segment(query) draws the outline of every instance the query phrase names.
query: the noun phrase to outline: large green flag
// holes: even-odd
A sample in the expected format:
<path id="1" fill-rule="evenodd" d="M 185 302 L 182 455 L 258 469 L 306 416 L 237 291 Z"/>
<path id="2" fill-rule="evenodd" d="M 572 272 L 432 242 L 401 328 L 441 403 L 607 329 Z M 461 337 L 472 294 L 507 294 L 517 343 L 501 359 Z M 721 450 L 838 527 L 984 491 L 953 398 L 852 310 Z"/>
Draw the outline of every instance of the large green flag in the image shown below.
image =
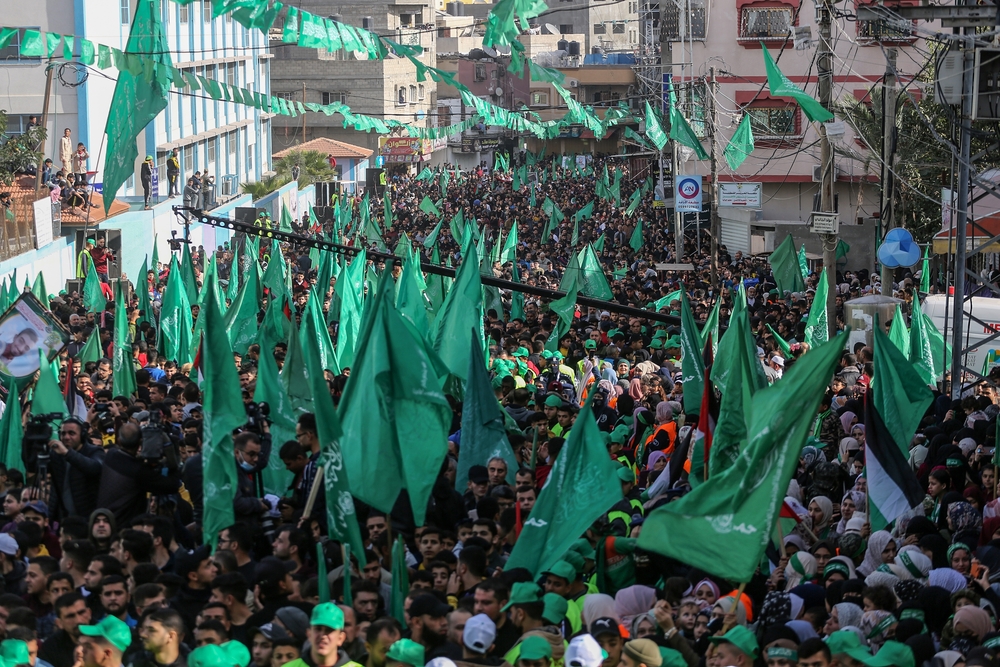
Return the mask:
<path id="1" fill-rule="evenodd" d="M 256 403 L 265 402 L 270 406 L 270 429 L 274 443 L 284 443 L 295 439 L 295 430 L 297 415 L 288 396 L 279 380 L 279 371 L 273 353 L 273 343 L 261 346 L 258 367 L 258 372 L 253 399 Z M 281 496 L 287 491 L 293 476 L 285 467 L 280 457 L 280 446 L 272 448 L 268 466 L 262 472 L 265 492 Z M 278 304 L 271 305 L 279 310 Z"/>
<path id="2" fill-rule="evenodd" d="M 928 294 L 930 290 L 930 277 L 929 254 L 929 250 L 930 246 L 929 245 L 924 248 L 924 255 L 922 260 L 920 284 L 920 293 Z"/>
<path id="3" fill-rule="evenodd" d="M 449 226 L 453 239 L 457 244 L 461 245 L 463 241 L 463 234 L 465 227 L 465 222 L 463 210 L 459 209 L 451 218 L 449 221 Z"/>
<path id="4" fill-rule="evenodd" d="M 39 376 L 32 393 L 31 402 L 31 413 L 36 415 L 51 413 L 60 413 L 66 417 L 70 416 L 67 405 L 58 381 L 58 365 L 49 362 L 45 355 L 45 349 L 39 350 L 40 360 Z"/>
<path id="5" fill-rule="evenodd" d="M 512 291 L 510 314 L 510 320 L 519 319 L 524 320 L 525 316 L 524 311 L 524 293 L 520 291 Z M 516 262 L 512 266 L 512 282 L 520 284 L 519 272 Z"/>
<path id="6" fill-rule="evenodd" d="M 519 465 L 506 433 L 503 412 L 496 398 L 487 369 L 478 332 L 470 329 L 471 341 L 470 369 L 462 411 L 461 428 L 461 439 L 455 485 L 456 489 L 463 490 L 467 487 L 469 469 L 474 465 L 487 465 L 490 460 L 497 457 L 503 458 L 507 464 L 507 483 L 513 484 Z"/>
<path id="7" fill-rule="evenodd" d="M 827 315 L 827 303 L 829 292 L 829 285 L 825 266 L 821 273 L 814 298 L 809 311 L 804 333 L 805 341 L 812 349 L 829 340 L 829 325 Z"/>
<path id="8" fill-rule="evenodd" d="M 281 210 L 279 220 L 279 231 L 290 233 L 292 232 L 292 218 L 287 206 L 283 200 L 281 203 Z"/>
<path id="9" fill-rule="evenodd" d="M 303 326 L 307 319 L 311 321 L 315 332 L 321 367 L 338 375 L 340 370 L 337 365 L 335 353 L 322 310 L 321 299 L 314 288 L 310 293 L 302 318 Z"/>
<path id="10" fill-rule="evenodd" d="M 712 355 L 713 359 L 716 357 L 720 339 L 719 326 L 719 319 L 722 302 L 721 298 L 716 300 L 715 304 L 707 317 L 700 331 L 700 339 L 703 350 L 709 339 L 711 335 L 712 347 Z"/>
<path id="11" fill-rule="evenodd" d="M 800 272 L 803 282 L 807 280 L 809 275 L 807 254 L 806 253 L 805 244 L 803 243 L 800 248 L 797 256 L 797 260 Z"/>
<path id="12" fill-rule="evenodd" d="M 629 245 L 634 252 L 638 253 L 641 249 L 644 243 L 643 238 L 643 221 L 640 219 L 629 239 Z"/>
<path id="13" fill-rule="evenodd" d="M 652 108 L 648 101 L 645 101 L 645 108 L 646 137 L 652 142 L 658 151 L 662 151 L 666 144 L 668 139 L 662 128 L 659 118 Z"/>
<path id="14" fill-rule="evenodd" d="M 634 214 L 641 202 L 642 194 L 641 188 L 637 188 L 629 198 L 629 203 L 624 213 L 625 216 L 629 217 Z"/>
<path id="15" fill-rule="evenodd" d="M 206 318 L 199 355 L 200 370 L 203 378 L 204 441 L 202 454 L 204 475 L 203 486 L 204 509 L 203 520 L 203 540 L 215 550 L 220 531 L 235 522 L 233 503 L 237 493 L 238 481 L 232 432 L 244 425 L 246 418 L 238 377 L 233 362 L 233 354 L 214 292 L 209 291 L 200 316 Z"/>
<path id="16" fill-rule="evenodd" d="M 501 264 L 512 263 L 516 262 L 516 254 L 518 242 L 518 228 L 516 218 L 512 223 L 511 228 L 500 253 L 500 260 Z"/>
<path id="17" fill-rule="evenodd" d="M 614 295 L 594 248 L 588 243 L 578 256 L 579 270 L 578 286 L 580 294 L 602 300 L 614 300 Z"/>
<path id="18" fill-rule="evenodd" d="M 602 233 L 594 243 L 592 244 L 595 251 L 598 252 L 604 252 L 604 246 L 606 239 L 605 233 Z"/>
<path id="19" fill-rule="evenodd" d="M 762 366 L 757 357 L 756 348 L 747 311 L 743 310 L 730 323 L 718 346 L 718 354 L 712 366 L 711 379 L 722 393 L 719 417 L 713 436 L 709 457 L 709 480 L 713 479 L 731 467 L 746 443 L 748 431 L 749 411 L 753 396 L 768 385 Z"/>
<path id="20" fill-rule="evenodd" d="M 428 215 L 432 215 L 436 217 L 440 217 L 441 213 L 439 209 L 429 197 L 425 195 L 419 206 L 419 210 Z"/>
<path id="21" fill-rule="evenodd" d="M 336 351 L 338 366 L 342 369 L 352 367 L 360 330 L 363 306 L 363 285 L 366 260 L 366 254 L 363 250 L 346 267 L 336 282 L 335 287 L 335 293 L 340 297 L 340 318 Z"/>
<path id="22" fill-rule="evenodd" d="M 749 113 L 746 113 L 737 128 L 724 151 L 724 157 L 731 170 L 736 171 L 753 151 L 755 146 Z"/>
<path id="23" fill-rule="evenodd" d="M 420 335 L 422 339 L 426 339 L 430 329 L 430 303 L 425 295 L 426 285 L 423 281 L 419 266 L 419 258 L 415 255 L 411 255 L 403 262 L 403 267 L 396 285 L 396 307 L 402 317 L 409 322 Z"/>
<path id="24" fill-rule="evenodd" d="M 554 217 L 557 222 L 561 222 L 565 219 L 565 215 L 556 203 L 550 198 L 547 196 L 543 203 L 542 207 L 542 211 Z"/>
<path id="25" fill-rule="evenodd" d="M 896 304 L 895 312 L 890 327 L 888 338 L 905 357 L 909 358 L 910 338 L 909 331 L 906 326 L 904 317 L 899 304 Z"/>
<path id="26" fill-rule="evenodd" d="M 526 568 L 534 577 L 556 563 L 573 543 L 602 515 L 622 499 L 621 483 L 617 475 L 619 464 L 610 459 L 588 401 L 580 412 L 568 439 L 556 460 L 544 486 L 505 565 L 505 569 Z"/>
<path id="27" fill-rule="evenodd" d="M 364 549 L 352 494 L 353 486 L 346 463 L 346 457 L 341 448 L 342 442 L 356 442 L 345 438 L 337 410 L 334 406 L 325 374 L 320 362 L 317 341 L 321 332 L 317 330 L 315 318 L 309 318 L 303 321 L 303 353 L 306 360 L 306 372 L 313 397 L 317 427 L 317 436 L 320 442 L 319 465 L 323 467 L 325 500 L 328 530 L 331 538 L 346 546 L 359 562 L 364 562 Z M 345 573 L 349 577 L 349 567 Z"/>
<path id="28" fill-rule="evenodd" d="M 138 155 L 136 138 L 167 105 L 167 98 L 171 86 L 170 69 L 172 65 L 170 57 L 170 45 L 167 40 L 162 22 L 161 0 L 141 0 L 135 4 L 135 12 L 125 50 L 125 54 L 141 54 L 147 66 L 140 72 L 132 72 L 129 68 L 119 69 L 105 129 L 108 138 L 103 177 L 105 214 L 109 211 L 113 200 L 122 184 L 136 172 L 135 163 Z"/>
<path id="29" fill-rule="evenodd" d="M 31 291 L 34 295 L 42 304 L 45 308 L 49 308 L 49 299 L 43 273 L 40 270 L 37 274 L 31 287 Z"/>
<path id="30" fill-rule="evenodd" d="M 761 46 L 764 56 L 766 73 L 771 97 L 791 97 L 797 102 L 808 119 L 815 122 L 826 122 L 834 119 L 834 115 L 814 99 L 793 83 L 781 72 L 766 46 L 761 41 Z"/>
<path id="31" fill-rule="evenodd" d="M 342 442 L 351 444 L 344 451 L 344 468 L 351 483 L 351 491 L 359 499 L 384 512 L 390 512 L 400 491 L 407 489 L 416 525 L 423 525 L 430 494 L 446 454 L 452 411 L 438 379 L 437 364 L 424 344 L 395 310 L 387 271 L 365 322 L 355 362 L 338 409 L 343 431 Z"/>
<path id="32" fill-rule="evenodd" d="M 175 254 L 171 259 L 169 274 L 160 309 L 160 327 L 158 340 L 160 352 L 169 360 L 175 360 L 180 366 L 191 361 L 191 333 L 193 324 L 191 306 L 181 278 L 179 265 Z"/>
<path id="33" fill-rule="evenodd" d="M 445 219 L 441 218 L 431 232 L 426 238 L 423 243 L 425 248 L 432 248 L 436 243 Z"/>
<path id="34" fill-rule="evenodd" d="M 404 609 L 405 599 L 409 593 L 409 575 L 406 560 L 406 548 L 402 536 L 397 536 L 392 548 L 392 554 L 391 573 L 392 577 L 389 614 L 400 623 L 405 625 L 406 621 Z"/>
<path id="35" fill-rule="evenodd" d="M 671 302 L 676 301 L 681 301 L 683 290 L 679 289 L 668 294 L 654 302 L 654 311 L 658 312 L 662 309 L 668 307 Z"/>
<path id="36" fill-rule="evenodd" d="M 289 335 L 287 343 L 287 351 L 279 379 L 291 402 L 293 409 L 299 412 L 315 412 L 314 401 L 311 384 L 308 377 L 307 362 L 301 342 L 299 328 L 291 321 L 289 328 Z"/>
<path id="37" fill-rule="evenodd" d="M 775 340 L 775 341 L 785 358 L 792 358 L 791 346 L 769 323 L 765 325 Z"/>
<path id="38" fill-rule="evenodd" d="M 595 203 L 593 200 L 577 211 L 571 218 L 576 222 L 592 218 L 594 210 Z"/>
<path id="39" fill-rule="evenodd" d="M 769 261 L 779 294 L 782 298 L 785 292 L 804 292 L 804 285 L 797 256 L 790 233 L 774 250 L 769 257 Z"/>
<path id="40" fill-rule="evenodd" d="M 843 334 L 795 362 L 781 381 L 754 394 L 749 411 L 749 436 L 747 445 L 732 466 L 721 474 L 700 485 L 678 501 L 667 504 L 647 515 L 638 543 L 640 547 L 698 567 L 711 574 L 733 582 L 747 582 L 755 573 L 770 539 L 787 487 L 799 464 L 799 456 L 816 413 L 820 399 L 844 348 L 847 335 Z"/>
<path id="41" fill-rule="evenodd" d="M 8 392 L 5 409 L 0 422 L 0 461 L 8 470 L 15 469 L 25 473 L 22 457 L 22 448 L 23 432 L 21 408 L 15 378 L 10 378 L 7 388 Z"/>
<path id="42" fill-rule="evenodd" d="M 690 148 L 695 152 L 695 156 L 700 160 L 707 160 L 709 157 L 696 134 L 675 104 L 671 104 L 669 115 L 671 125 L 670 129 L 669 138 L 674 140 L 681 144 Z"/>
<path id="43" fill-rule="evenodd" d="M 100 280 L 95 267 L 89 253 L 87 253 L 87 272 L 83 289 L 83 302 L 88 312 L 98 313 L 104 310 L 107 305 L 107 299 L 102 289 Z M 15 296 L 10 299 L 11 304 L 17 297 Z"/>
<path id="44" fill-rule="evenodd" d="M 570 330 L 575 314 L 575 307 L 578 294 L 578 272 L 572 272 L 569 284 L 565 287 L 566 295 L 561 298 L 551 302 L 549 306 L 550 311 L 556 316 L 556 324 L 545 343 L 545 349 L 554 352 L 559 350 L 559 341 Z"/>
<path id="45" fill-rule="evenodd" d="M 198 302 L 198 291 L 197 282 L 192 259 L 189 248 L 190 244 L 183 244 L 182 258 L 180 264 L 180 272 L 190 305 Z M 220 304 L 220 312 L 222 312 L 222 304 Z"/>
<path id="46" fill-rule="evenodd" d="M 140 312 L 137 322 L 137 326 L 144 322 L 148 322 L 155 326 L 156 320 L 150 304 L 148 284 L 148 259 L 144 258 L 143 264 L 135 281 L 135 289 L 138 299 L 138 308 Z M 235 273 L 235 266 L 233 270 Z"/>
<path id="47" fill-rule="evenodd" d="M 131 397 L 136 393 L 137 387 L 132 352 L 132 343 L 123 289 L 118 288 L 115 302 L 115 328 L 112 363 L 113 375 L 113 395 Z"/>
<path id="48" fill-rule="evenodd" d="M 700 332 L 694 318 L 686 292 L 682 290 L 681 295 L 681 360 L 684 406 L 685 414 L 700 413 L 704 383 L 705 367 Z"/>
<path id="49" fill-rule="evenodd" d="M 915 293 L 912 305 L 909 353 L 909 360 L 913 365 L 921 379 L 927 385 L 935 385 L 937 378 L 941 377 L 950 365 L 952 349 L 950 345 L 946 344 L 943 337 L 929 317 L 922 312 L 919 300 L 919 296 Z"/>
<path id="50" fill-rule="evenodd" d="M 261 293 L 259 282 L 255 271 L 250 271 L 246 280 L 225 315 L 225 327 L 232 349 L 241 355 L 245 355 L 249 347 L 256 340 L 260 329 L 257 316 L 260 309 Z M 272 299 L 272 305 L 276 302 Z"/>
<path id="51" fill-rule="evenodd" d="M 474 327 L 481 332 L 480 339 L 482 339 L 483 319 L 482 286 L 479 269 L 479 258 L 471 242 L 466 248 L 453 285 L 448 291 L 431 327 L 430 345 L 446 366 L 453 379 L 448 393 L 456 392 L 459 398 L 467 377 L 471 351 L 465 344 L 468 339 L 467 332 Z"/>
<path id="52" fill-rule="evenodd" d="M 85 344 L 80 350 L 77 357 L 83 365 L 89 362 L 96 362 L 104 357 L 100 337 L 100 329 L 95 320 L 95 325 Z"/>

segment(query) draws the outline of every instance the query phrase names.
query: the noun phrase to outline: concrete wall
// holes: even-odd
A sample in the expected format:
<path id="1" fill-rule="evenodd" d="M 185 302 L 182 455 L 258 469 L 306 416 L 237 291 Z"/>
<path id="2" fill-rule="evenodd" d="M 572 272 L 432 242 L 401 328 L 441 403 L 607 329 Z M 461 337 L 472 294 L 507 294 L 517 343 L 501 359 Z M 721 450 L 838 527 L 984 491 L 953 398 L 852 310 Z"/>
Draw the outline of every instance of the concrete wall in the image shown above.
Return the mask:
<path id="1" fill-rule="evenodd" d="M 29 252 L 0 263 L 0 281 L 11 278 L 16 269 L 18 286 L 23 285 L 25 275 L 32 282 L 39 271 L 43 274 L 47 289 L 52 294 L 56 294 L 64 288 L 66 281 L 75 277 L 75 253 L 70 237 L 60 237 L 42 249 Z"/>

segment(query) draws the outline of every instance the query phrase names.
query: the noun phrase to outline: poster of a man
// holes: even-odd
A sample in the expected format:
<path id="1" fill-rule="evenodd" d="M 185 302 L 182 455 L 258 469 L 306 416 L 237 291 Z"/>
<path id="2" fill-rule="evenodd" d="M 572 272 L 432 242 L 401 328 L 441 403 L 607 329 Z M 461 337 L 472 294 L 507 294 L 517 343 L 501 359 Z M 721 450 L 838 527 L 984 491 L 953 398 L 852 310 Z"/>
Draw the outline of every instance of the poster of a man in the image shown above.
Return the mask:
<path id="1" fill-rule="evenodd" d="M 8 377 L 21 378 L 30 376 L 38 370 L 40 365 L 39 350 L 43 351 L 47 358 L 52 359 L 67 342 L 67 333 L 52 317 L 50 313 L 29 292 L 21 295 L 11 308 L 0 318 L 0 374 Z"/>

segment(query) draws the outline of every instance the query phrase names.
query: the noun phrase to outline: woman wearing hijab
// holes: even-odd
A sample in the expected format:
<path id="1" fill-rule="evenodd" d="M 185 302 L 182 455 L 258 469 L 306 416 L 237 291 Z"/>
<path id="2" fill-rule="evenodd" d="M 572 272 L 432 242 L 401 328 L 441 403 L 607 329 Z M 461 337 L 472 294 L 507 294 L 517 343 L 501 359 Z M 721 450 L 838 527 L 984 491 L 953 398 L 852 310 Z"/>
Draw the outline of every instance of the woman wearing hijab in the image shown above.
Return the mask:
<path id="1" fill-rule="evenodd" d="M 840 415 L 840 421 L 843 431 L 843 437 L 851 437 L 851 431 L 853 426 L 858 422 L 857 416 L 854 412 L 846 411 Z"/>
<path id="2" fill-rule="evenodd" d="M 966 587 L 967 581 L 965 576 L 959 572 L 950 568 L 940 568 L 931 570 L 929 574 L 928 581 L 929 587 L 939 587 L 945 589 L 950 594 L 962 589 Z"/>
<path id="3" fill-rule="evenodd" d="M 848 626 L 859 627 L 863 616 L 863 610 L 852 602 L 842 602 L 832 606 L 830 615 L 823 629 L 825 635 L 829 636 L 830 634 Z"/>
<path id="4" fill-rule="evenodd" d="M 949 546 L 947 540 L 938 533 L 926 535 L 919 540 L 918 545 L 924 555 L 931 559 L 933 569 L 945 568 L 949 567 L 947 552 Z"/>
<path id="5" fill-rule="evenodd" d="M 864 447 L 865 441 L 865 424 L 855 424 L 852 428 L 851 433 L 851 437 L 856 440 L 859 446 L 859 449 Z"/>
<path id="6" fill-rule="evenodd" d="M 860 450 L 860 446 L 857 440 L 852 437 L 845 437 L 840 439 L 838 454 L 838 459 L 841 464 L 846 466 L 856 453 Z"/>
<path id="7" fill-rule="evenodd" d="M 746 608 L 733 597 L 725 597 L 718 600 L 712 608 L 712 618 L 723 618 L 731 612 L 735 613 L 737 624 L 743 627 L 747 625 Z"/>
<path id="8" fill-rule="evenodd" d="M 648 613 L 653 607 L 656 601 L 656 592 L 654 588 L 640 585 L 633 585 L 618 591 L 614 598 L 616 614 L 624 625 L 628 626 L 632 624 L 633 619 Z"/>
<path id="9" fill-rule="evenodd" d="M 816 559 L 810 553 L 803 551 L 799 551 L 792 555 L 789 559 L 784 571 L 786 583 L 785 589 L 790 590 L 803 583 L 811 583 L 815 576 L 817 571 Z"/>
<path id="10" fill-rule="evenodd" d="M 863 635 L 868 638 L 869 645 L 875 652 L 891 635 L 890 630 L 896 621 L 895 617 L 889 611 L 879 610 L 872 610 L 863 613 L 863 615 L 860 627 Z"/>
<path id="11" fill-rule="evenodd" d="M 649 480 L 651 473 L 664 470 L 668 461 L 667 455 L 661 451 L 654 451 L 649 453 L 646 466 L 640 471 L 639 478 L 639 487 L 644 489 L 649 487 Z"/>
<path id="12" fill-rule="evenodd" d="M 979 543 L 980 546 L 984 546 L 995 539 L 1000 539 L 1000 516 L 993 516 L 995 517 L 984 518 Z"/>
<path id="13" fill-rule="evenodd" d="M 982 530 L 982 519 L 980 515 L 972 505 L 966 502 L 955 502 L 948 505 L 947 524 L 955 543 L 976 544 Z"/>
<path id="14" fill-rule="evenodd" d="M 669 457 L 673 453 L 677 435 L 677 425 L 674 421 L 673 410 L 667 401 L 662 401 L 657 404 L 655 412 L 655 419 L 656 425 L 652 432 L 645 441 L 645 452 L 662 451 Z M 636 464 L 644 463 L 637 459 Z"/>
<path id="15" fill-rule="evenodd" d="M 711 607 L 721 597 L 721 592 L 718 586 L 711 580 L 707 578 L 696 583 L 693 589 L 693 594 L 696 599 L 706 606 Z"/>
<path id="16" fill-rule="evenodd" d="M 856 512 L 865 512 L 867 508 L 867 494 L 856 490 L 848 490 L 842 498 L 841 507 L 841 518 L 834 531 L 839 535 L 845 534 L 847 529 L 847 524 Z"/>
<path id="17" fill-rule="evenodd" d="M 965 576 L 969 575 L 971 570 L 972 550 L 966 544 L 958 542 L 951 545 L 948 550 L 947 555 L 950 568 L 955 571 Z"/>
<path id="18" fill-rule="evenodd" d="M 585 596 L 584 603 L 581 613 L 581 620 L 584 628 L 589 628 L 590 624 L 594 621 L 600 618 L 613 618 L 617 623 L 621 624 L 621 619 L 616 611 L 615 600 L 610 595 L 604 594 L 596 593 Z"/>
<path id="19" fill-rule="evenodd" d="M 889 532 L 882 530 L 872 534 L 869 539 L 863 563 L 857 569 L 859 574 L 866 577 L 877 570 L 883 563 L 887 564 L 893 562 L 896 556 L 897 550 L 895 541 Z"/>
<path id="20" fill-rule="evenodd" d="M 972 638 L 976 644 L 980 643 L 985 635 L 992 632 L 992 622 L 987 612 L 979 607 L 967 605 L 958 609 L 955 613 L 953 621 L 953 628 L 956 636 L 967 636 Z"/>
<path id="21" fill-rule="evenodd" d="M 944 517 L 941 516 L 941 505 L 945 494 L 950 490 L 951 480 L 950 476 L 944 467 L 937 467 L 930 471 L 927 490 L 928 494 L 935 503 L 928 517 L 940 527 Z"/>
<path id="22" fill-rule="evenodd" d="M 828 538 L 831 532 L 831 520 L 833 513 L 833 504 L 831 500 L 825 496 L 816 496 L 809 502 L 808 511 L 812 520 L 812 533 L 821 541 Z"/>

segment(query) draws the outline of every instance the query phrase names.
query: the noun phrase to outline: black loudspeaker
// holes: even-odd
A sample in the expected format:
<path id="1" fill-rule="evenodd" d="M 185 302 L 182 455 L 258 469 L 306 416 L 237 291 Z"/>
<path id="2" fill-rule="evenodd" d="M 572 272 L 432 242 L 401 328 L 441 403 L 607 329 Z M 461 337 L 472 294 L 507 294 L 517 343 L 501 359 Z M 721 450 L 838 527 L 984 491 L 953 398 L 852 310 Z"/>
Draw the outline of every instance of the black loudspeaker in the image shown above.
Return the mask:
<path id="1" fill-rule="evenodd" d="M 257 215 L 257 210 L 253 207 L 236 207 L 234 210 L 234 218 L 235 220 L 245 224 L 253 224 Z"/>
<path id="2" fill-rule="evenodd" d="M 328 206 L 313 206 L 313 212 L 317 219 L 321 224 L 329 220 L 332 220 L 334 209 Z"/>
<path id="3" fill-rule="evenodd" d="M 339 193 L 338 183 L 334 182 L 316 182 L 315 187 L 316 197 L 315 206 L 332 206 L 335 198 Z"/>

